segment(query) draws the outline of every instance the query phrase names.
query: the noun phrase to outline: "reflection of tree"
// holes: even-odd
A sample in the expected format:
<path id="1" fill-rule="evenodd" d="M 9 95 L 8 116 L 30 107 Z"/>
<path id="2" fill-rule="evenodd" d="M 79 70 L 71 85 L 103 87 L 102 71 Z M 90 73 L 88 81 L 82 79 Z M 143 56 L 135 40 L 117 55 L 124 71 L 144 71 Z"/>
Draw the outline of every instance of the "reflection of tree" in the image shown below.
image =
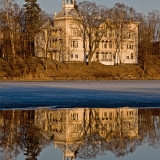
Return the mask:
<path id="1" fill-rule="evenodd" d="M 121 113 L 117 112 L 117 113 L 114 124 L 115 126 L 114 130 L 111 130 L 109 134 L 111 135 L 110 140 L 107 145 L 108 146 L 107 149 L 108 150 L 112 151 L 115 155 L 119 157 L 124 156 L 129 153 L 132 153 L 137 145 L 138 131 L 138 125 L 137 120 L 138 116 L 136 112 L 132 115 L 124 115 Z M 134 111 L 131 111 L 126 114 L 129 114 L 133 112 Z M 123 112 L 122 110 L 121 112 Z"/>
<path id="2" fill-rule="evenodd" d="M 3 160 L 16 159 L 17 156 L 20 152 L 20 150 L 24 151 L 25 149 L 25 155 L 27 156 L 26 160 L 36 160 L 38 156 L 41 151 L 41 147 L 47 144 L 48 142 L 41 134 L 40 129 L 35 126 L 34 123 L 34 111 L 22 111 L 18 110 L 20 111 L 1 111 L 0 114 L 0 159 Z"/>
<path id="3" fill-rule="evenodd" d="M 99 135 L 98 131 L 97 133 L 89 134 L 90 135 L 85 135 L 84 138 L 82 145 L 79 147 L 78 154 L 77 156 L 81 158 L 87 159 L 94 158 L 98 155 L 104 154 L 103 153 L 106 149 L 105 150 L 106 143 L 105 139 Z"/>
<path id="4" fill-rule="evenodd" d="M 158 147 L 160 140 L 160 109 L 139 109 L 139 111 L 136 109 L 98 109 L 84 108 L 86 109 L 60 110 L 54 110 L 50 111 L 48 110 L 26 111 L 0 111 L 0 159 L 5 160 L 11 159 L 15 159 L 20 152 L 22 150 L 26 156 L 26 160 L 36 160 L 41 151 L 41 148 L 48 144 L 51 139 L 53 139 L 57 146 L 61 148 L 66 158 L 69 154 L 71 158 L 79 157 L 85 159 L 95 158 L 98 155 L 102 155 L 107 151 L 111 151 L 118 157 L 124 156 L 135 151 L 136 147 L 145 143 L 147 143 L 153 147 Z"/>
<path id="5" fill-rule="evenodd" d="M 1 125 L 0 132 L 0 150 L 1 154 L 0 155 L 0 159 L 5 160 L 12 159 L 17 156 L 19 152 L 17 140 L 17 131 L 15 125 L 14 127 L 15 117 L 15 111 L 9 111 L 11 112 L 5 111 L 1 111 L 0 115 L 1 119 L 0 120 L 1 122 L 0 127 Z"/>
<path id="6" fill-rule="evenodd" d="M 29 126 L 27 129 L 27 132 L 25 136 L 26 136 L 25 147 L 25 151 L 24 155 L 28 156 L 27 157 L 26 160 L 37 160 L 37 158 L 39 155 L 41 151 L 40 144 L 40 131 L 37 127 L 33 126 Z"/>
<path id="7" fill-rule="evenodd" d="M 94 157 L 99 154 L 101 154 L 105 151 L 110 151 L 112 152 L 118 157 L 124 156 L 135 151 L 136 147 L 137 147 L 145 143 L 148 143 L 148 145 L 154 147 L 158 147 L 160 142 L 160 109 L 139 109 L 139 114 L 137 113 L 138 118 L 133 116 L 127 119 L 123 116 L 119 114 L 117 114 L 114 120 L 114 125 L 113 122 L 111 126 L 113 127 L 106 131 L 106 127 L 102 120 L 105 118 L 101 118 L 95 109 L 90 109 L 89 113 L 90 117 L 90 118 L 87 125 L 86 126 L 87 122 L 85 120 L 84 122 L 86 129 L 83 136 L 84 140 L 78 151 L 78 156 L 85 158 L 89 158 Z M 133 119 L 134 124 L 131 124 L 131 120 Z M 139 129 L 136 131 L 134 131 L 135 128 Z M 95 135 L 100 135 L 98 136 L 95 139 Z M 131 130 L 133 132 L 128 132 Z M 105 131 L 103 135 L 101 134 Z M 138 135 L 136 132 L 138 131 Z M 135 135 L 137 134 L 137 138 Z M 138 124 L 137 122 L 138 119 Z"/>
<path id="8" fill-rule="evenodd" d="M 113 137 L 110 142 L 107 143 L 106 149 L 113 152 L 117 157 L 121 157 L 133 152 L 134 152 L 136 147 L 138 146 L 137 139 L 124 138 L 122 141 L 122 138 L 118 137 Z"/>
<path id="9" fill-rule="evenodd" d="M 160 142 L 160 109 L 140 109 L 139 112 L 139 134 L 141 138 L 140 140 L 142 144 L 147 142 L 149 146 L 156 147 L 158 147 Z"/>
<path id="10" fill-rule="evenodd" d="M 76 155 L 82 158 L 94 158 L 98 155 L 102 154 L 105 150 L 105 146 L 106 140 L 100 135 L 99 130 L 99 126 L 101 125 L 100 120 L 99 114 L 97 114 L 96 109 L 84 109 L 83 126 L 84 132 L 83 130 L 82 142 L 80 146 L 79 145 L 78 155 Z M 88 120 L 87 118 L 87 114 L 89 115 Z"/>
<path id="11" fill-rule="evenodd" d="M 132 114 L 130 117 L 126 117 L 122 115 L 123 110 L 121 112 L 117 109 L 113 109 L 115 114 L 113 118 L 111 113 L 109 117 L 104 117 L 100 115 L 102 112 L 100 114 L 100 109 L 84 109 L 84 115 L 83 122 L 84 130 L 82 138 L 82 142 L 80 146 L 79 147 L 78 154 L 77 154 L 79 157 L 88 158 L 96 157 L 96 155 L 100 155 L 104 153 L 106 151 L 112 151 L 117 157 L 123 156 L 134 151 L 137 144 L 138 133 L 137 129 L 137 114 L 139 113 L 135 112 L 133 116 Z M 132 113 L 134 111 L 131 111 L 126 114 Z M 88 120 L 87 117 L 87 113 L 89 116 Z"/>

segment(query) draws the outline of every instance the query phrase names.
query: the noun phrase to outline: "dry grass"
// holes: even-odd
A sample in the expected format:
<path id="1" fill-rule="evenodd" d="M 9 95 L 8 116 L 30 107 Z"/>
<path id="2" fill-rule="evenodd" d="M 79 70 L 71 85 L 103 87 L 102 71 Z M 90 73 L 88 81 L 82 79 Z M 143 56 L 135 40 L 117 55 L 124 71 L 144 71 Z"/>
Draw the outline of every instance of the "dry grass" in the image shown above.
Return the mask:
<path id="1" fill-rule="evenodd" d="M 85 64 L 87 63 L 82 62 L 64 64 L 66 63 L 58 63 L 59 69 L 57 70 L 56 64 L 51 61 L 47 61 L 47 70 L 45 67 L 45 63 L 42 64 L 42 62 L 34 58 L 31 60 L 26 60 L 26 61 L 25 65 L 23 61 L 21 61 L 22 63 L 15 66 L 15 70 L 12 69 L 9 64 L 5 60 L 1 59 L 0 60 L 0 79 L 3 80 L 13 80 L 11 79 L 18 80 L 102 80 L 123 79 L 160 79 L 160 74 L 158 74 L 156 70 L 151 67 L 146 74 L 142 78 L 143 71 L 139 65 L 130 65 L 130 64 L 115 66 L 105 66 L 98 62 L 92 62 L 92 63 L 90 67 Z"/>

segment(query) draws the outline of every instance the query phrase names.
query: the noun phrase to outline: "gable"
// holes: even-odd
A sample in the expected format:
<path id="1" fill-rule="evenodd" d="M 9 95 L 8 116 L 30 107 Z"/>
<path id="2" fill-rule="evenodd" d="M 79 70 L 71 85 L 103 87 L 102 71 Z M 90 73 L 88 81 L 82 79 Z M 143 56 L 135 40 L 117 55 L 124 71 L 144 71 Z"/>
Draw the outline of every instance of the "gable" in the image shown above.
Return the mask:
<path id="1" fill-rule="evenodd" d="M 43 29 L 53 29 L 54 28 L 53 21 L 52 23 L 49 19 L 47 22 L 43 24 L 40 28 L 40 30 Z"/>

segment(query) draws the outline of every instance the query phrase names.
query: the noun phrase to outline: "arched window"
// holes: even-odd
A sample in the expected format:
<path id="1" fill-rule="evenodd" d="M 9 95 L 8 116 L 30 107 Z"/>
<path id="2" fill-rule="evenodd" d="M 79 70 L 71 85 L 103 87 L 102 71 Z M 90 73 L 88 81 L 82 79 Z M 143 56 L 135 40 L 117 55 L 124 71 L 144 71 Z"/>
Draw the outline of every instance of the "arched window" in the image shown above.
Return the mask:
<path id="1" fill-rule="evenodd" d="M 101 41 L 102 47 L 103 49 L 103 46 L 104 40 Z"/>

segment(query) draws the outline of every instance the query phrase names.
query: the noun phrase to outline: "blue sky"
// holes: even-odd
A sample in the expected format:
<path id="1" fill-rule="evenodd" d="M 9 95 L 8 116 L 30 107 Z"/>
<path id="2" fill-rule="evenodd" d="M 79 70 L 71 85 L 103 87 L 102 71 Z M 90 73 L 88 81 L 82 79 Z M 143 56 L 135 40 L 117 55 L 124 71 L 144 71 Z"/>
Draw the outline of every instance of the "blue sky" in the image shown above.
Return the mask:
<path id="1" fill-rule="evenodd" d="M 93 0 L 87 0 L 90 1 L 95 2 L 99 4 L 105 5 L 109 7 L 115 6 L 113 5 L 118 2 L 123 3 L 136 9 L 136 11 L 141 13 L 145 13 L 145 14 L 153 10 L 160 10 L 160 0 L 97 0 L 99 1 Z M 38 0 L 38 4 L 39 3 L 41 8 L 47 12 L 53 14 L 55 13 L 53 12 L 59 12 L 61 10 L 62 6 L 62 0 Z M 26 0 L 15 0 L 18 4 L 23 5 L 25 1 Z M 82 0 L 77 0 L 77 2 L 84 1 Z"/>

